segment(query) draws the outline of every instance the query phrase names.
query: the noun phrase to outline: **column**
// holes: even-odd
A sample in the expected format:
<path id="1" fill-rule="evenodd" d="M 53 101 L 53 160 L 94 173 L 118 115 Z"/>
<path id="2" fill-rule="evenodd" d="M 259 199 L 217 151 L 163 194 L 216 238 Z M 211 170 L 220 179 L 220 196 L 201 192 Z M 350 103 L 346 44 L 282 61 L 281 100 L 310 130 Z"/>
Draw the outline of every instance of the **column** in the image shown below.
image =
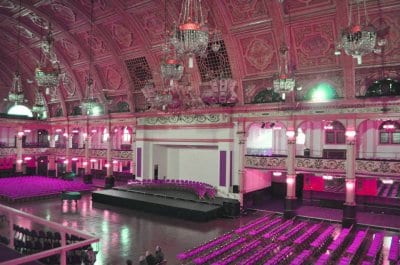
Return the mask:
<path id="1" fill-rule="evenodd" d="M 70 154 L 70 150 L 72 146 L 72 134 L 67 133 L 63 136 L 67 138 L 66 145 L 66 173 L 71 172 L 72 170 L 72 162 Z"/>
<path id="2" fill-rule="evenodd" d="M 134 127 L 133 129 L 132 127 L 131 146 L 132 154 L 131 158 L 130 173 L 131 173 L 136 176 L 137 176 L 136 170 L 134 169 L 138 166 L 134 166 L 136 165 L 136 157 L 135 152 L 136 154 L 136 127 Z"/>
<path id="3" fill-rule="evenodd" d="M 90 154 L 91 140 L 91 136 L 88 134 L 87 134 L 84 141 L 85 141 L 85 163 L 84 161 L 83 165 L 85 169 L 85 175 L 89 175 L 91 174 L 90 167 Z"/>
<path id="4" fill-rule="evenodd" d="M 56 177 L 56 168 L 55 157 L 54 155 L 50 155 L 49 157 L 48 155 L 48 175 L 52 177 Z"/>
<path id="5" fill-rule="evenodd" d="M 22 139 L 24 135 L 22 128 L 18 128 L 18 130 L 16 140 L 16 170 L 15 174 L 18 175 L 22 175 L 23 173 L 22 165 L 23 163 L 22 155 L 23 151 L 22 143 Z"/>
<path id="6" fill-rule="evenodd" d="M 245 165 L 246 145 L 246 136 L 244 128 L 243 127 L 241 131 L 240 129 L 237 133 L 237 134 L 239 138 L 239 161 L 238 165 L 239 185 L 239 198 L 240 204 L 243 208 L 244 205 L 244 201 L 245 185 L 244 186 L 245 180 Z"/>
<path id="7" fill-rule="evenodd" d="M 107 172 L 106 177 L 112 177 L 113 173 L 112 155 L 112 145 L 111 132 L 110 132 L 107 139 L 107 147 L 106 160 L 107 158 L 106 168 Z"/>
<path id="8" fill-rule="evenodd" d="M 345 227 L 349 227 L 354 224 L 356 224 L 356 213 L 355 190 L 355 153 L 356 131 L 347 130 L 346 133 L 346 169 L 345 188 L 346 196 L 344 205 L 343 209 L 343 213 L 342 226 Z"/>
<path id="9" fill-rule="evenodd" d="M 296 195 L 296 182 L 295 161 L 296 143 L 295 130 L 289 130 L 286 132 L 287 140 L 287 146 L 288 150 L 286 163 L 287 171 L 286 179 L 287 185 L 287 194 L 285 199 L 284 212 L 284 218 L 293 218 L 296 214 L 296 204 L 297 200 Z"/>

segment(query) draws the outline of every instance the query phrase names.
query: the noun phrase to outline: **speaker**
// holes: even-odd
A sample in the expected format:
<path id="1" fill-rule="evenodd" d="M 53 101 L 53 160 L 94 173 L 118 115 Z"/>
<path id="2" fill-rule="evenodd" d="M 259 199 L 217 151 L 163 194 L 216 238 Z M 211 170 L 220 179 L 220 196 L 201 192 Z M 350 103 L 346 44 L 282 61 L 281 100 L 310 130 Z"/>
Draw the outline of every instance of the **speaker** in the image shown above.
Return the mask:
<path id="1" fill-rule="evenodd" d="M 239 186 L 237 185 L 233 185 L 232 188 L 232 192 L 235 193 L 239 193 Z"/>
<path id="2" fill-rule="evenodd" d="M 233 216 L 231 217 L 239 216 L 240 214 L 240 202 L 238 201 L 224 201 L 223 204 L 223 208 L 226 216 Z"/>

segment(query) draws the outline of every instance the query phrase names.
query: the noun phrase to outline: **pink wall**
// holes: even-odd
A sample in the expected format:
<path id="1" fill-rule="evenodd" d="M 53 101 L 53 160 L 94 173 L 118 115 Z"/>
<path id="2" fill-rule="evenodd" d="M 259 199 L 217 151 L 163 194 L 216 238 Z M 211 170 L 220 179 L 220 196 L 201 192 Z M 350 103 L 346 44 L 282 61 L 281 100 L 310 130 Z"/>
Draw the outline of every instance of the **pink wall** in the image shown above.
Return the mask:
<path id="1" fill-rule="evenodd" d="M 320 176 L 315 176 L 312 174 L 304 174 L 304 188 L 302 189 L 306 190 L 323 191 L 324 189 L 324 179 Z"/>
<path id="2" fill-rule="evenodd" d="M 377 196 L 377 179 L 375 178 L 357 178 L 356 181 L 356 194 L 359 195 L 364 195 Z"/>
<path id="3" fill-rule="evenodd" d="M 266 188 L 271 186 L 271 173 L 272 172 L 263 170 L 255 169 L 245 169 L 244 186 L 244 192 L 246 193 Z"/>

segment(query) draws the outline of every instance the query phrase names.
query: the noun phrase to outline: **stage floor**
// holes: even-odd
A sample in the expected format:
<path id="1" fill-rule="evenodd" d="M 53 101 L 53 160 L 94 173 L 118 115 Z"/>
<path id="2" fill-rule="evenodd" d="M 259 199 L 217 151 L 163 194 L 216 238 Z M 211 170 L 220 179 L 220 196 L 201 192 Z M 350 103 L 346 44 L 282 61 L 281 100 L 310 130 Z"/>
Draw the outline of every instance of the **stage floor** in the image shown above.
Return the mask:
<path id="1" fill-rule="evenodd" d="M 132 191 L 125 188 L 118 187 L 113 189 L 93 192 L 92 197 L 93 202 L 103 203 L 126 208 L 131 209 L 143 210 L 144 211 L 196 221 L 208 221 L 216 218 L 221 215 L 222 208 L 222 204 L 220 205 L 206 203 L 196 200 L 189 200 L 179 197 L 184 194 L 173 193 L 176 197 L 165 196 L 167 195 L 151 191 L 144 192 Z"/>

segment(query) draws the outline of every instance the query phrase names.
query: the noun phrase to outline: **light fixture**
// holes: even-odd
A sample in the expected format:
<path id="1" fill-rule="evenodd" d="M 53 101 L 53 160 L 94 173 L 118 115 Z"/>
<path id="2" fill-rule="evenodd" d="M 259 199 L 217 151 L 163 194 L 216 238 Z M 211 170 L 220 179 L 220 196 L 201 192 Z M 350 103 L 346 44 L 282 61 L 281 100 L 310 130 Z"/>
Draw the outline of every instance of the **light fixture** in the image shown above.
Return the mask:
<path id="1" fill-rule="evenodd" d="M 94 84 L 92 76 L 93 53 L 93 46 L 92 48 L 93 42 L 93 14 L 94 0 L 91 0 L 90 22 L 89 45 L 89 74 L 87 79 L 87 83 L 86 87 L 85 96 L 81 103 L 81 109 L 82 107 L 84 113 L 89 116 L 97 116 L 103 114 L 103 108 L 100 103 L 99 104 L 94 96 L 94 90 L 93 86 Z"/>
<path id="2" fill-rule="evenodd" d="M 324 175 L 321 177 L 325 180 L 332 180 L 333 178 L 333 176 L 329 175 Z"/>
<path id="3" fill-rule="evenodd" d="M 54 43 L 54 39 L 52 35 L 51 26 L 49 24 L 49 30 L 47 35 L 41 44 L 42 55 L 39 64 L 35 70 L 35 78 L 38 85 L 47 89 L 46 90 L 50 95 L 50 90 L 56 89 L 59 83 L 59 80 L 61 76 L 61 72 L 59 64 L 57 57 L 55 53 Z"/>
<path id="4" fill-rule="evenodd" d="M 179 55 L 189 55 L 189 68 L 193 68 L 193 56 L 197 55 L 204 56 L 206 53 L 209 37 L 209 31 L 207 25 L 203 16 L 202 9 L 201 0 L 183 0 L 181 9 L 179 17 L 179 24 L 177 28 L 175 25 L 171 38 L 171 43 L 175 48 Z"/>
<path id="5" fill-rule="evenodd" d="M 167 1 L 165 1 L 164 10 L 164 17 L 165 23 L 164 27 L 165 33 L 165 42 L 163 48 L 163 56 L 162 61 L 160 66 L 161 74 L 164 80 L 169 80 L 171 86 L 174 81 L 179 80 L 182 78 L 184 67 L 180 60 L 178 58 L 176 52 L 175 46 L 173 46 L 171 42 L 170 37 L 167 31 L 167 4 L 166 6 Z"/>
<path id="6" fill-rule="evenodd" d="M 273 88 L 275 92 L 281 95 L 282 100 L 285 100 L 286 96 L 286 93 L 293 91 L 293 90 L 295 86 L 295 80 L 291 75 L 288 70 L 288 47 L 284 44 L 283 43 L 279 50 L 280 54 L 280 71 L 277 77 L 273 81 Z"/>
<path id="7" fill-rule="evenodd" d="M 381 179 L 382 183 L 385 184 L 393 184 L 393 179 Z"/>
<path id="8" fill-rule="evenodd" d="M 36 90 L 35 95 L 35 103 L 32 108 L 32 112 L 33 112 L 37 114 L 37 117 L 41 119 L 46 117 L 46 109 L 44 96 L 42 94 L 39 90 Z"/>
<path id="9" fill-rule="evenodd" d="M 273 176 L 282 176 L 282 172 L 273 172 Z"/>
<path id="10" fill-rule="evenodd" d="M 377 42 L 377 32 L 374 26 L 368 21 L 368 17 L 366 5 L 366 0 L 354 0 L 349 2 L 349 10 L 348 26 L 342 29 L 340 42 L 337 46 L 335 53 L 337 55 L 341 54 L 340 50 L 343 49 L 347 55 L 349 55 L 357 59 L 357 64 L 362 64 L 362 56 L 366 54 L 375 53 L 380 53 L 382 49 L 376 48 Z M 385 40 L 378 40 L 378 46 L 382 46 L 386 44 Z M 362 16 L 364 17 L 364 21 L 360 21 Z M 353 14 L 353 6 L 356 11 Z M 353 17 L 357 18 L 353 21 Z"/>

